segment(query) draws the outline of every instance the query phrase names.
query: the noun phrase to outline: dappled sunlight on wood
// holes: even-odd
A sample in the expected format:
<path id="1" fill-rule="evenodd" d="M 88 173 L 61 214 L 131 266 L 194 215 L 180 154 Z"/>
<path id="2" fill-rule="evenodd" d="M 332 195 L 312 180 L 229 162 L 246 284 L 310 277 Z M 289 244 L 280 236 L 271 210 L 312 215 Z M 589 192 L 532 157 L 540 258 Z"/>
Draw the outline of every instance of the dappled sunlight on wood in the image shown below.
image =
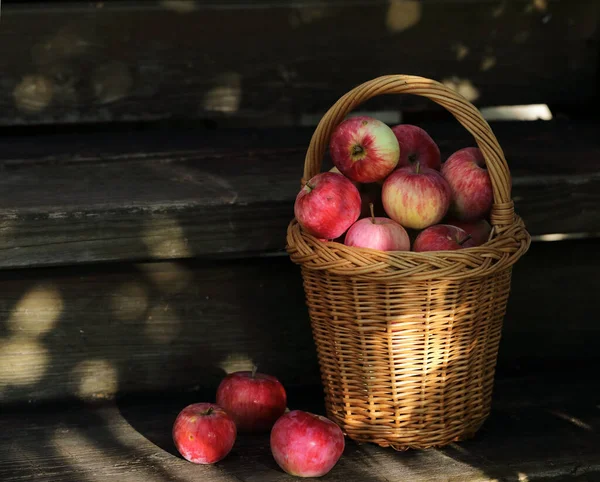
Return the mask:
<path id="1" fill-rule="evenodd" d="M 226 358 L 218 363 L 218 366 L 223 369 L 226 374 L 232 373 L 237 371 L 248 370 L 252 370 L 254 363 L 248 354 L 239 352 L 227 354 Z M 258 367 L 258 368 L 260 372 L 260 367 Z"/>
<path id="2" fill-rule="evenodd" d="M 170 306 L 168 302 L 161 301 L 150 309 L 146 320 L 146 324 L 144 329 L 144 333 L 148 338 L 154 342 L 162 344 L 168 344 L 174 341 L 178 336 L 182 329 L 182 323 L 177 315 L 175 310 Z"/>
<path id="3" fill-rule="evenodd" d="M 172 262 L 163 262 L 159 264 L 153 263 L 147 263 L 136 265 L 146 276 L 162 293 L 169 294 L 176 294 L 185 291 L 190 285 L 194 278 L 193 271 L 182 263 Z"/>
<path id="4" fill-rule="evenodd" d="M 477 100 L 480 96 L 480 92 L 478 88 L 468 79 L 464 78 L 460 78 L 455 76 L 445 78 L 440 82 L 445 86 L 454 90 L 466 98 L 468 101 L 473 102 Z"/>
<path id="5" fill-rule="evenodd" d="M 166 9 L 174 12 L 183 14 L 192 12 L 198 8 L 198 3 L 194 0 L 161 0 L 160 3 L 161 6 Z"/>
<path id="6" fill-rule="evenodd" d="M 4 341 L 0 341 L 0 372 L 0 388 L 14 386 L 23 386 L 32 385 L 40 381 L 46 373 L 47 367 L 50 360 L 50 355 L 48 351 L 40 342 L 24 337 L 16 336 Z"/>
<path id="7" fill-rule="evenodd" d="M 13 94 L 15 105 L 20 111 L 28 113 L 38 113 L 44 110 L 51 104 L 54 97 L 54 84 L 51 79 L 43 75 L 36 74 L 27 75 L 18 83 L 14 89 Z"/>
<path id="8" fill-rule="evenodd" d="M 420 21 L 422 14 L 422 6 L 420 0 L 388 0 L 390 1 L 386 17 L 386 25 L 389 32 L 398 33 L 408 29 L 416 25 Z"/>
<path id="9" fill-rule="evenodd" d="M 31 337 L 36 337 L 49 332 L 56 324 L 63 311 L 64 305 L 62 297 L 59 290 L 54 286 L 47 284 L 39 284 L 28 290 L 21 298 L 13 309 L 6 323 L 9 329 L 15 334 Z"/>
<path id="10" fill-rule="evenodd" d="M 117 370 L 111 361 L 104 360 L 86 360 L 77 364 L 72 370 L 70 375 L 74 382 L 77 390 L 76 395 L 83 399 L 107 399 L 112 398 L 116 395 L 118 388 L 118 375 Z"/>
<path id="11" fill-rule="evenodd" d="M 114 317 L 119 320 L 126 321 L 130 321 L 138 319 L 145 313 L 149 305 L 148 295 L 146 287 L 140 283 L 135 281 L 124 283 L 116 288 L 113 292 L 109 294 L 109 306 Z"/>
<path id="12" fill-rule="evenodd" d="M 234 113 L 238 111 L 241 102 L 242 92 L 242 79 L 240 74 L 236 72 L 226 72 L 217 76 L 214 82 L 215 86 L 210 89 L 205 93 L 202 108 L 208 111 L 226 113 Z"/>
<path id="13" fill-rule="evenodd" d="M 142 233 L 143 241 L 152 257 L 161 259 L 170 258 L 188 257 L 192 255 L 184 230 L 176 220 L 171 218 L 158 218 L 146 221 Z"/>

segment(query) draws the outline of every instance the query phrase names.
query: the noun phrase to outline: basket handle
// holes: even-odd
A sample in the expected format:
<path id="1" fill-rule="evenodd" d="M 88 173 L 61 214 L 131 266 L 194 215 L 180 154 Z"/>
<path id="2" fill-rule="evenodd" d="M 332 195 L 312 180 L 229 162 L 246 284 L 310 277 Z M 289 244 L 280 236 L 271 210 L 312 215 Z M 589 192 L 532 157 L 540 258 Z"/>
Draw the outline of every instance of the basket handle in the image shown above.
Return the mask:
<path id="1" fill-rule="evenodd" d="M 336 126 L 355 108 L 372 97 L 387 94 L 410 94 L 424 96 L 444 107 L 473 135 L 484 157 L 491 180 L 494 201 L 491 212 L 491 224 L 498 229 L 512 225 L 515 219 L 514 204 L 511 198 L 511 179 L 509 169 L 502 150 L 488 123 L 484 119 L 476 107 L 455 91 L 434 80 L 416 76 L 404 75 L 389 75 L 376 78 L 359 85 L 342 96 L 327 112 L 320 121 L 313 135 L 305 158 L 304 173 L 302 184 L 321 171 L 323 157 L 331 135 Z"/>

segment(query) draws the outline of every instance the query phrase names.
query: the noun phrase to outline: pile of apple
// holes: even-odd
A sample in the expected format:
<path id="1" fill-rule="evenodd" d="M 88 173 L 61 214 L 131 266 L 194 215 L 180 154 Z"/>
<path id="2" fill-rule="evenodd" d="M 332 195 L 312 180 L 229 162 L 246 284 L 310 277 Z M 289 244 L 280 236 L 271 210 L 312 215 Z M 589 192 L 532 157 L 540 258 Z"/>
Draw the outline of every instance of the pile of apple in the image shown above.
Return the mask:
<path id="1" fill-rule="evenodd" d="M 276 462 L 287 474 L 305 477 L 319 477 L 329 472 L 339 460 L 345 448 L 344 436 L 339 426 L 325 417 L 301 410 L 287 411 L 287 394 L 281 382 L 274 376 L 256 372 L 256 368 L 251 371 L 240 371 L 228 375 L 221 381 L 216 394 L 216 403 L 196 403 L 186 406 L 178 415 L 173 426 L 172 435 L 177 450 L 188 461 L 199 464 L 213 464 L 225 458 L 234 446 L 238 433 L 258 433 L 270 431 L 270 448 Z"/>
<path id="2" fill-rule="evenodd" d="M 334 240 L 351 246 L 388 251 L 436 251 L 455 250 L 481 245 L 489 239 L 491 226 L 487 219 L 493 202 L 492 184 L 481 151 L 475 147 L 467 147 L 455 152 L 442 164 L 440 150 L 429 134 L 420 127 L 408 124 L 400 124 L 391 128 L 380 120 L 365 116 L 357 116 L 345 120 L 336 127 L 330 139 L 330 155 L 335 167 L 328 172 L 320 173 L 308 180 L 297 196 L 294 208 L 295 217 L 304 231 L 322 240 Z"/>

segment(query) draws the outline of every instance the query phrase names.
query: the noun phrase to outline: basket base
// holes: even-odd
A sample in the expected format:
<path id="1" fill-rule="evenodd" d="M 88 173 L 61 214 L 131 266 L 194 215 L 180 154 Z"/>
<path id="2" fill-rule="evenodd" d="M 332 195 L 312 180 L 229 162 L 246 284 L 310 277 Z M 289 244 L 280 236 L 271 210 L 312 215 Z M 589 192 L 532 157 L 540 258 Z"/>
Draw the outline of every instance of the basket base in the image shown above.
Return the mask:
<path id="1" fill-rule="evenodd" d="M 371 443 L 379 446 L 385 448 L 389 447 L 396 451 L 419 450 L 424 450 L 434 448 L 440 448 L 456 442 L 460 442 L 474 438 L 477 433 L 487 418 L 487 416 L 477 421 L 472 421 L 468 426 L 464 426 L 459 430 L 455 430 L 446 432 L 442 431 L 434 431 L 415 433 L 414 429 L 410 434 L 408 434 L 399 429 L 396 433 L 389 433 L 392 431 L 387 430 L 385 435 L 378 436 L 370 429 L 368 434 L 365 430 L 360 430 L 345 423 L 333 414 L 329 413 L 328 417 L 339 425 L 345 436 L 357 443 Z"/>

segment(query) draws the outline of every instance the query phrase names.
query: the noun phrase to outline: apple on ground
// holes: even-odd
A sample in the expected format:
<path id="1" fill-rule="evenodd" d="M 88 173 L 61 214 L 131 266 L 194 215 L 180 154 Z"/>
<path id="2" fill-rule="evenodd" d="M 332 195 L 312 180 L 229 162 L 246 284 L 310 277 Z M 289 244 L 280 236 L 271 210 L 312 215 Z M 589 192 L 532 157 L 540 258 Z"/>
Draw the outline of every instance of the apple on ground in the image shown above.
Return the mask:
<path id="1" fill-rule="evenodd" d="M 173 441 L 178 451 L 186 460 L 198 464 L 212 464 L 222 460 L 231 450 L 237 437 L 237 430 L 233 420 L 224 409 L 215 404 L 209 403 L 197 403 L 186 406 L 177 416 L 172 431 Z"/>
<path id="2" fill-rule="evenodd" d="M 468 147 L 453 153 L 442 166 L 441 173 L 448 182 L 452 191 L 452 203 L 449 211 L 454 218 L 463 221 L 472 221 L 484 218 L 490 210 L 493 202 L 493 192 L 490 177 L 486 167 L 484 158 L 479 148 L 473 147 Z"/>
<path id="3" fill-rule="evenodd" d="M 391 128 L 399 142 L 400 152 L 399 162 L 397 167 L 404 167 L 412 165 L 418 162 L 424 167 L 428 167 L 432 169 L 439 170 L 441 165 L 441 157 L 439 148 L 435 142 L 425 130 L 417 126 L 409 124 L 400 124 Z"/>
<path id="4" fill-rule="evenodd" d="M 487 220 L 483 219 L 476 221 L 459 221 L 448 219 L 445 224 L 453 225 L 462 229 L 468 234 L 471 235 L 474 245 L 478 246 L 488 241 L 492 228 L 490 224 Z"/>
<path id="5" fill-rule="evenodd" d="M 337 238 L 343 234 L 359 217 L 361 209 L 361 196 L 356 186 L 348 179 L 342 175 L 332 172 L 325 172 L 316 175 L 310 179 L 297 195 L 294 207 L 294 214 L 299 224 L 306 232 L 319 238 L 329 240 Z"/>
<path id="6" fill-rule="evenodd" d="M 410 242 L 409 237 L 404 227 L 392 220 L 386 217 L 375 217 L 373 204 L 370 204 L 371 217 L 360 219 L 350 227 L 346 234 L 344 244 L 350 246 L 374 249 L 384 251 L 406 251 L 410 250 Z"/>
<path id="7" fill-rule="evenodd" d="M 288 474 L 303 477 L 319 477 L 328 473 L 336 464 L 344 451 L 345 445 L 344 435 L 339 426 L 327 418 L 316 414 L 299 410 L 293 410 L 282 416 L 274 425 L 270 437 L 270 445 L 273 456 L 278 465 Z"/>
<path id="8" fill-rule="evenodd" d="M 389 217 L 406 228 L 421 229 L 437 223 L 445 216 L 448 210 L 451 198 L 451 191 L 449 185 L 439 172 L 431 168 L 423 167 L 418 162 L 413 165 L 397 169 L 385 180 L 382 190 L 382 200 L 385 211 Z"/>
<path id="9" fill-rule="evenodd" d="M 413 245 L 413 251 L 417 252 L 457 250 L 474 246 L 475 245 L 470 236 L 462 229 L 452 225 L 438 224 L 424 229 L 416 238 Z"/>
<path id="10" fill-rule="evenodd" d="M 345 120 L 336 127 L 330 138 L 330 153 L 333 163 L 342 174 L 353 181 L 364 183 L 371 183 L 384 179 L 397 165 L 400 153 L 399 145 L 395 135 L 387 125 L 379 120 L 365 116 L 357 116 Z"/>
<path id="11" fill-rule="evenodd" d="M 233 419 L 239 432 L 260 432 L 269 431 L 277 419 L 285 412 L 287 400 L 286 390 L 276 377 L 266 374 L 256 372 L 256 367 L 251 371 L 240 371 L 229 374 L 221 381 L 216 394 L 216 403 L 224 409 Z"/>

